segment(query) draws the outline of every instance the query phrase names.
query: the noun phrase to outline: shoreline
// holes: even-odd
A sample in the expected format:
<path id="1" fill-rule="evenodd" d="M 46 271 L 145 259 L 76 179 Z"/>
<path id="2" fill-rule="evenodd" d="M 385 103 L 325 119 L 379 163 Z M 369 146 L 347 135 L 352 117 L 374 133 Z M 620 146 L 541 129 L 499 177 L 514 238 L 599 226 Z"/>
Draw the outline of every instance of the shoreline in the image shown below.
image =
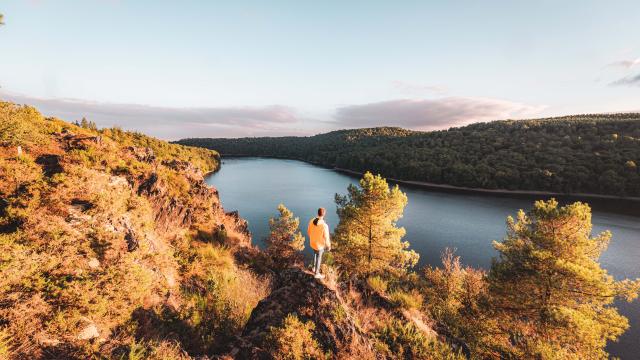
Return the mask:
<path id="1" fill-rule="evenodd" d="M 640 197 L 623 197 L 611 195 L 582 193 L 562 193 L 531 190 L 518 190 L 496 189 L 490 189 L 466 187 L 417 181 L 409 180 L 402 180 L 391 178 L 387 178 L 387 180 L 394 183 L 410 185 L 422 188 L 444 190 L 450 190 L 459 192 L 476 193 L 481 193 L 497 195 L 515 195 L 534 196 L 538 195 L 577 198 L 587 198 L 609 200 L 618 200 L 636 202 L 640 202 Z M 354 175 L 363 175 L 363 173 L 347 169 L 334 167 L 333 170 Z"/>
<path id="2" fill-rule="evenodd" d="M 631 202 L 635 203 L 640 202 L 640 197 L 626 197 L 611 195 L 583 193 L 562 193 L 546 191 L 528 190 L 487 189 L 481 188 L 464 187 L 444 184 L 433 183 L 411 180 L 404 180 L 392 178 L 385 178 L 390 182 L 412 186 L 425 189 L 438 190 L 449 192 L 468 193 L 502 195 L 526 196 L 530 197 L 537 196 L 554 196 L 566 198 L 581 198 L 607 200 L 615 200 Z M 222 161 L 226 158 L 238 158 L 253 157 L 257 158 L 294 160 L 344 173 L 352 175 L 362 176 L 364 173 L 348 169 L 329 166 L 298 158 L 271 156 L 264 156 L 233 154 L 221 155 L 221 162 L 219 170 L 222 166 Z"/>

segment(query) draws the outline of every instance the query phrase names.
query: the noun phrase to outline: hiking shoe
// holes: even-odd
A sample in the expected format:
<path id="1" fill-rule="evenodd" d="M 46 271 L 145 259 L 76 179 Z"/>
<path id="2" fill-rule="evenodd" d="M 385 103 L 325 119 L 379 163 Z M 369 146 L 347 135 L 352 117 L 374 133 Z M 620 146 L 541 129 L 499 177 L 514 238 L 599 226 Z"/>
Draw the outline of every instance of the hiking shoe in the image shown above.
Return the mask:
<path id="1" fill-rule="evenodd" d="M 323 279 L 326 277 L 322 274 L 315 274 L 314 278 L 315 277 L 317 279 Z"/>

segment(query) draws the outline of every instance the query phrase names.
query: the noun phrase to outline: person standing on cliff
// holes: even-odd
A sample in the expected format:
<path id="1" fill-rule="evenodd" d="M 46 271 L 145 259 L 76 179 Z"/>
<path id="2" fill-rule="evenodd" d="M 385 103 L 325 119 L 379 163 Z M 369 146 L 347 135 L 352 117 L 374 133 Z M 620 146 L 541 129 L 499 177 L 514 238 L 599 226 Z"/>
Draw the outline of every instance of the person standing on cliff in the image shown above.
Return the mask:
<path id="1" fill-rule="evenodd" d="M 325 278 L 320 272 L 322 257 L 325 250 L 330 252 L 331 248 L 329 226 L 324 220 L 324 216 L 327 211 L 323 208 L 319 208 L 317 212 L 318 216 L 310 220 L 307 231 L 310 241 L 310 245 L 314 252 L 314 264 L 313 262 L 315 278 L 320 279 Z"/>

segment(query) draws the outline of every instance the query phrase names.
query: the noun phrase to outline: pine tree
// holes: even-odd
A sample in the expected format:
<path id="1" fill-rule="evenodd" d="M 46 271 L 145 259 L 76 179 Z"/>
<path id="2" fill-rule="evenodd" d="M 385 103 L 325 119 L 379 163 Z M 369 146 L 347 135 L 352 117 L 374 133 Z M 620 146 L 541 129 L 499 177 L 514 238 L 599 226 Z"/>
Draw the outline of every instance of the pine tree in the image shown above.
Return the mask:
<path id="1" fill-rule="evenodd" d="M 80 123 L 80 125 L 81 127 L 86 129 L 87 127 L 88 129 L 89 123 L 85 117 L 83 117 Z"/>
<path id="2" fill-rule="evenodd" d="M 45 140 L 44 133 L 46 126 L 41 116 L 34 108 L 27 106 L 18 106 L 10 103 L 0 102 L 0 145 L 7 146 L 27 146 L 40 143 Z"/>
<path id="3" fill-rule="evenodd" d="M 516 346 L 516 357 L 547 359 L 552 358 L 598 359 L 608 358 L 605 348 L 608 341 L 617 339 L 628 327 L 628 320 L 611 305 L 616 298 L 623 298 L 630 302 L 636 297 L 640 288 L 640 280 L 615 281 L 598 263 L 598 259 L 609 243 L 611 236 L 610 232 L 604 232 L 592 238 L 591 210 L 588 205 L 578 202 L 561 208 L 555 199 L 548 201 L 537 201 L 527 216 L 521 209 L 515 221 L 512 217 L 507 218 L 508 231 L 505 241 L 493 243 L 499 254 L 499 258 L 494 260 L 489 274 L 490 292 L 494 306 L 504 318 L 503 323 Z"/>
<path id="4" fill-rule="evenodd" d="M 302 258 L 301 252 L 304 248 L 304 242 L 305 238 L 299 230 L 299 218 L 295 217 L 293 213 L 282 204 L 280 204 L 277 209 L 279 213 L 278 217 L 269 219 L 270 233 L 265 242 L 267 255 L 271 261 L 274 268 L 280 269 L 288 267 L 301 262 Z"/>
<path id="5" fill-rule="evenodd" d="M 472 359 L 493 359 L 497 349 L 502 348 L 508 341 L 505 336 L 496 336 L 497 322 L 486 305 L 488 304 L 488 284 L 486 280 L 486 271 L 463 265 L 459 256 L 454 256 L 454 250 L 445 249 L 441 257 L 442 267 L 425 267 L 423 271 L 425 303 L 435 321 L 445 327 L 451 335 L 463 340 L 473 354 Z"/>
<path id="6" fill-rule="evenodd" d="M 407 197 L 396 184 L 391 190 L 385 179 L 379 176 L 366 172 L 357 186 L 352 184 L 348 188 L 348 194 L 344 196 L 336 194 L 336 201 L 340 220 L 335 232 L 335 253 L 336 263 L 352 275 L 357 276 L 364 275 L 368 277 L 374 273 L 389 271 L 394 272 L 403 271 L 417 263 L 418 255 L 412 250 L 408 250 L 409 243 L 401 240 L 405 233 L 404 228 L 396 226 L 396 222 L 402 217 L 404 208 L 407 203 Z"/>

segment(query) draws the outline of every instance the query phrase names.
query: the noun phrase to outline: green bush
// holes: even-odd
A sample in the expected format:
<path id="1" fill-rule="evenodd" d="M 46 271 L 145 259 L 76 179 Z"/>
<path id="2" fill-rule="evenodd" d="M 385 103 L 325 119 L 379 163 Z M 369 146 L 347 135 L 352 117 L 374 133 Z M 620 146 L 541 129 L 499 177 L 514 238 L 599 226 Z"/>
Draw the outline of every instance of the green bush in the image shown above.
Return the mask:
<path id="1" fill-rule="evenodd" d="M 321 359 L 325 357 L 320 348 L 312 333 L 315 328 L 314 322 L 303 322 L 294 314 L 290 314 L 284 319 L 282 327 L 271 327 L 266 339 L 266 348 L 270 349 L 273 359 L 282 360 Z"/>
<path id="2" fill-rule="evenodd" d="M 370 289 L 375 292 L 383 296 L 386 292 L 388 287 L 388 282 L 383 279 L 379 276 L 372 276 L 367 279 L 367 284 Z"/>
<path id="3" fill-rule="evenodd" d="M 35 108 L 28 106 L 23 106 L 0 101 L 0 145 L 7 146 L 24 146 L 29 147 L 34 145 L 41 144 L 46 140 L 45 133 L 46 135 L 47 125 L 41 114 Z"/>
<path id="4" fill-rule="evenodd" d="M 186 320 L 195 333 L 198 339 L 191 339 L 201 351 L 208 351 L 216 349 L 239 333 L 249 317 L 253 308 L 268 294 L 270 283 L 267 279 L 258 278 L 249 270 L 238 268 L 235 264 L 231 251 L 224 247 L 207 243 L 198 245 L 186 272 L 183 293 L 189 304 L 182 312 L 181 317 Z"/>
<path id="5" fill-rule="evenodd" d="M 376 346 L 377 350 L 389 359 L 417 359 L 450 360 L 461 360 L 466 358 L 455 352 L 446 344 L 439 341 L 435 338 L 429 338 L 412 323 L 404 323 L 397 319 L 393 318 L 381 328 L 374 332 L 374 336 L 377 341 Z"/>
<path id="6" fill-rule="evenodd" d="M 389 298 L 394 305 L 406 309 L 419 309 L 422 307 L 423 299 L 422 295 L 418 291 L 414 290 L 407 292 L 400 290 L 395 290 L 389 294 Z"/>
<path id="7" fill-rule="evenodd" d="M 128 356 L 127 354 L 126 360 L 143 360 L 146 358 L 146 354 L 147 348 L 144 344 L 136 342 L 137 341 L 132 341 L 132 342 L 129 347 Z"/>

